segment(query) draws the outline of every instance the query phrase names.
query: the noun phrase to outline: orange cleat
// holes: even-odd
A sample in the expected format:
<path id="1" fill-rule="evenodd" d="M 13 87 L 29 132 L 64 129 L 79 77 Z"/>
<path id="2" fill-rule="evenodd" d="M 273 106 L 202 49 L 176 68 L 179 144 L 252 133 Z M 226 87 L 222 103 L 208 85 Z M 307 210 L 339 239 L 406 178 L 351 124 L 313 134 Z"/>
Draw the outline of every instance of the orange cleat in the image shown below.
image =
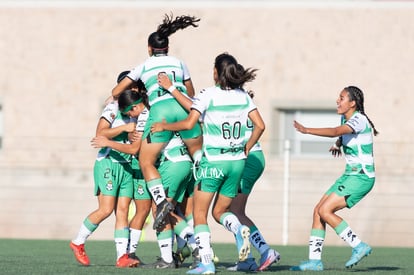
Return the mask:
<path id="1" fill-rule="evenodd" d="M 77 245 L 72 242 L 70 244 L 70 248 L 71 248 L 77 261 L 81 264 L 85 266 L 89 266 L 90 264 L 90 262 L 89 258 L 86 253 L 84 248 L 84 244 Z"/>
<path id="2" fill-rule="evenodd" d="M 129 257 L 128 254 L 125 254 L 119 258 L 116 263 L 116 267 L 121 268 L 133 267 L 137 267 L 139 263 L 139 261 L 135 259 Z"/>

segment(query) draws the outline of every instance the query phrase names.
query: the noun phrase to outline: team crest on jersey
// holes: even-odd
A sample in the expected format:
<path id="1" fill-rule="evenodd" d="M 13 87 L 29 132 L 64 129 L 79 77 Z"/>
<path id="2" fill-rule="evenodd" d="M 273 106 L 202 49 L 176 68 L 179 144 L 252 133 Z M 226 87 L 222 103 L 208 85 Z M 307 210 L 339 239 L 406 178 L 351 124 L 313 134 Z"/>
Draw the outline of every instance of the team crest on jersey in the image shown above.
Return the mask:
<path id="1" fill-rule="evenodd" d="M 116 116 L 115 113 L 111 112 L 110 115 L 111 119 L 114 120 Z"/>
<path id="2" fill-rule="evenodd" d="M 142 185 L 138 185 L 137 192 L 139 195 L 143 195 L 144 193 L 144 187 Z"/>
<path id="3" fill-rule="evenodd" d="M 113 183 L 114 182 L 110 181 L 106 184 L 106 190 L 108 191 L 112 191 L 113 187 Z"/>

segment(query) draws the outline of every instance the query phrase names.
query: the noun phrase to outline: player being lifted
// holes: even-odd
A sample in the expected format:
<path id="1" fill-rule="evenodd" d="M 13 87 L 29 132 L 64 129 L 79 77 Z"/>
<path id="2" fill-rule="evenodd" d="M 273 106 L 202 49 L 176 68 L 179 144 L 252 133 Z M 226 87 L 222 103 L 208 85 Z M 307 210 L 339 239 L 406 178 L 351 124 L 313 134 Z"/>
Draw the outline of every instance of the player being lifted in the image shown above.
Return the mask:
<path id="1" fill-rule="evenodd" d="M 159 227 L 163 222 L 166 216 L 173 208 L 172 204 L 167 201 L 160 174 L 155 164 L 161 152 L 173 135 L 173 131 L 165 131 L 158 133 L 151 133 L 150 128 L 153 123 L 160 122 L 164 119 L 168 122 L 173 122 L 181 120 L 187 117 L 187 112 L 171 95 L 169 91 L 159 86 L 157 81 L 157 77 L 160 72 L 166 73 L 173 81 L 175 86 L 181 92 L 191 97 L 194 96 L 194 90 L 188 69 L 184 62 L 175 57 L 168 55 L 169 47 L 169 36 L 176 32 L 177 30 L 184 29 L 190 26 L 194 27 L 198 27 L 197 23 L 201 20 L 193 16 L 180 16 L 176 17 L 165 15 L 163 22 L 158 26 L 157 30 L 149 35 L 148 40 L 148 53 L 150 57 L 145 61 L 137 66 L 117 85 L 113 88 L 112 93 L 113 97 L 117 97 L 124 90 L 134 81 L 140 79 L 143 81 L 148 92 L 150 111 L 147 123 L 143 134 L 139 161 L 142 172 L 153 199 L 157 205 L 156 216 L 154 222 L 154 228 Z M 183 131 L 178 131 L 188 149 L 190 154 L 193 158 L 202 141 L 201 128 L 197 122 L 191 129 Z"/>

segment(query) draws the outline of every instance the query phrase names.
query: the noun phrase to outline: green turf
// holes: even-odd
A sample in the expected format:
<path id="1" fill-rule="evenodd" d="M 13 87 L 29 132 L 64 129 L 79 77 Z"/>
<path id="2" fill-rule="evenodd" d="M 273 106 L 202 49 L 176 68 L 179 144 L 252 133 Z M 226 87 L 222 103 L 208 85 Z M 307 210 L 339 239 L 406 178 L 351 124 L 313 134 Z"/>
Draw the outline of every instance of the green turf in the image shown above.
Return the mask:
<path id="1" fill-rule="evenodd" d="M 115 250 L 113 241 L 87 241 L 86 249 L 91 261 L 91 267 L 80 266 L 75 260 L 69 247 L 69 241 L 43 240 L 24 240 L 0 239 L 0 274 L 85 274 L 89 275 L 100 274 L 143 274 L 147 275 L 174 274 L 184 274 L 189 269 L 185 267 L 177 269 L 158 270 L 134 268 L 124 269 L 115 268 Z M 348 247 L 328 247 L 324 248 L 323 258 L 325 269 L 321 274 L 367 274 L 371 275 L 384 274 L 390 275 L 399 274 L 414 274 L 414 248 L 391 248 L 373 247 L 373 253 L 368 257 L 364 259 L 355 267 L 348 270 L 344 268 L 344 263 L 349 259 L 351 251 Z M 295 265 L 307 258 L 307 246 L 272 246 L 281 253 L 282 259 L 280 263 L 273 266 L 262 274 L 315 274 L 315 272 L 297 272 L 289 271 L 290 266 Z M 234 244 L 213 244 L 214 250 L 220 260 L 216 269 L 216 274 L 227 275 L 236 273 L 227 271 L 226 267 L 231 266 L 235 261 L 236 253 Z M 138 255 L 144 263 L 153 262 L 159 254 L 158 245 L 152 242 L 144 242 L 139 245 Z M 184 264 L 189 266 L 190 260 Z M 258 257 L 255 251 L 254 255 Z M 244 272 L 236 272 L 239 274 Z"/>

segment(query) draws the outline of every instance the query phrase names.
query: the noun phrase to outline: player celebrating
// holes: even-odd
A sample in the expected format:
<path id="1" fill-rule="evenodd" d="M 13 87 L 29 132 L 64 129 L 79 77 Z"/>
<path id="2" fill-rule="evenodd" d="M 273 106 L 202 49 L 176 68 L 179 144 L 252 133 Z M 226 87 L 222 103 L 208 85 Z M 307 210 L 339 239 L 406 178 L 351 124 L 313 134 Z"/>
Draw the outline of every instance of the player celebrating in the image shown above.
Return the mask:
<path id="1" fill-rule="evenodd" d="M 137 260 L 139 265 L 143 264 L 136 254 L 137 247 L 147 218 L 151 210 L 151 206 L 152 200 L 142 176 L 137 158 L 141 143 L 141 138 L 148 114 L 148 102 L 146 92 L 142 82 L 138 81 L 131 89 L 123 92 L 118 99 L 118 105 L 121 112 L 130 117 L 136 124 L 136 131 L 129 137 L 130 143 L 119 143 L 111 140 L 104 136 L 98 136 L 92 139 L 91 145 L 97 148 L 109 147 L 116 150 L 133 156 L 131 163 L 133 174 L 133 196 L 136 210 L 129 223 L 130 236 L 128 250 L 128 257 Z"/>
<path id="2" fill-rule="evenodd" d="M 230 207 L 230 211 L 235 214 L 241 223 L 249 227 L 251 232 L 250 239 L 251 244 L 261 255 L 258 266 L 252 254 L 250 253 L 245 261 L 238 261 L 235 266 L 230 267 L 226 270 L 235 271 L 262 271 L 266 269 L 271 265 L 278 262 L 280 259 L 280 254 L 269 246 L 261 233 L 253 221 L 246 214 L 246 207 L 249 196 L 251 193 L 255 184 L 262 174 L 265 167 L 265 158 L 260 144 L 258 141 L 250 151 L 247 157 L 245 166 L 241 182 L 239 183 L 238 194 L 233 200 Z M 245 138 L 248 139 L 253 128 L 253 125 L 249 119 L 247 125 L 247 129 Z M 249 95 L 253 98 L 254 95 L 252 91 L 248 91 Z"/>
<path id="3" fill-rule="evenodd" d="M 159 157 L 162 150 L 173 135 L 173 131 L 165 131 L 161 133 L 150 133 L 150 126 L 155 122 L 160 122 L 164 118 L 168 122 L 173 122 L 181 120 L 187 117 L 187 113 L 183 107 L 170 95 L 168 91 L 159 86 L 157 82 L 157 77 L 160 72 L 164 72 L 174 80 L 174 84 L 179 90 L 179 91 L 192 97 L 194 94 L 194 89 L 187 66 L 180 60 L 175 57 L 168 55 L 169 43 L 169 36 L 178 30 L 186 28 L 190 26 L 197 27 L 197 23 L 200 19 L 190 16 L 180 16 L 175 18 L 165 15 L 163 23 L 158 26 L 157 31 L 151 34 L 148 39 L 148 52 L 150 57 L 143 63 L 134 68 L 118 85 L 113 88 L 112 95 L 116 97 L 134 81 L 141 79 L 144 83 L 148 92 L 150 108 L 150 113 L 143 136 L 139 161 L 144 177 L 153 198 L 157 206 L 156 217 L 154 221 L 154 227 L 158 227 L 163 221 L 165 217 L 174 207 L 166 200 L 166 196 L 162 184 L 162 179 L 155 165 L 156 161 Z M 202 140 L 201 129 L 199 125 L 195 124 L 193 128 L 185 131 L 180 131 L 180 134 L 185 144 L 189 150 L 190 156 L 194 156 L 195 152 L 201 147 Z"/>
<path id="4" fill-rule="evenodd" d="M 300 271 L 310 270 L 317 271 L 323 270 L 323 264 L 321 260 L 322 250 L 326 232 L 326 224 L 333 228 L 339 237 L 353 248 L 350 260 L 344 264 L 346 268 L 354 266 L 363 258 L 371 253 L 372 249 L 369 245 L 361 241 L 357 235 L 349 226 L 336 212 L 346 207 L 351 208 L 367 195 L 374 186 L 375 178 L 375 173 L 373 153 L 373 139 L 372 134 L 377 135 L 378 133 L 373 124 L 364 111 L 364 96 L 362 91 L 354 86 L 348 86 L 341 91 L 337 100 L 337 113 L 341 115 L 341 125 L 333 128 L 307 128 L 294 120 L 294 126 L 300 133 L 328 137 L 340 137 L 329 150 L 335 156 L 341 156 L 341 145 L 344 151 L 346 161 L 345 172 L 328 190 L 314 208 L 313 221 L 309 242 L 309 260 L 291 268 L 291 270 Z"/>
<path id="5" fill-rule="evenodd" d="M 255 78 L 255 69 L 244 69 L 233 56 L 226 53 L 216 56 L 214 70 L 214 79 L 216 86 L 202 90 L 194 101 L 187 119 L 174 123 L 154 123 L 151 128 L 151 132 L 161 132 L 165 130 L 174 131 L 185 129 L 191 129 L 203 114 L 203 154 L 196 175 L 196 186 L 194 192 L 194 228 L 199 255 L 201 262 L 195 267 L 186 273 L 191 274 L 215 274 L 215 269 L 210 240 L 210 230 L 207 223 L 208 210 L 216 193 L 218 193 L 212 207 L 213 216 L 215 220 L 236 235 L 237 241 L 241 244 L 239 248 L 239 260 L 243 261 L 247 258 L 250 248 L 249 238 L 250 234 L 249 228 L 241 224 L 235 215 L 228 211 L 232 200 L 236 195 L 239 182 L 240 182 L 245 163 L 246 156 L 263 133 L 265 126 L 259 112 L 253 103 L 248 93 L 243 90 L 243 86 L 246 82 L 251 81 Z M 175 94 L 179 92 L 166 75 L 159 75 L 159 81 L 160 85 Z M 249 117 L 254 125 L 251 135 L 247 143 L 245 137 L 246 123 Z"/>
<path id="6" fill-rule="evenodd" d="M 107 147 L 101 149 L 98 154 L 94 167 L 95 193 L 98 199 L 98 208 L 87 216 L 83 222 L 75 239 L 71 241 L 70 246 L 77 261 L 86 266 L 90 264 L 90 260 L 85 251 L 84 246 L 86 240 L 98 227 L 101 222 L 111 215 L 114 210 L 116 213 L 115 232 L 114 232 L 117 255 L 116 267 L 134 267 L 139 264 L 139 260 L 128 257 L 128 243 L 130 235 L 128 224 L 128 213 L 129 207 L 133 193 L 133 187 L 131 161 L 131 154 L 126 153 Z M 128 133 L 135 131 L 135 123 L 126 115 L 119 111 L 118 102 L 115 101 L 108 104 L 105 108 L 99 120 L 96 132 L 96 136 L 104 136 L 111 139 L 116 142 L 124 144 L 128 142 Z M 140 100 L 142 106 L 142 98 Z M 137 102 L 134 107 L 138 105 Z"/>

